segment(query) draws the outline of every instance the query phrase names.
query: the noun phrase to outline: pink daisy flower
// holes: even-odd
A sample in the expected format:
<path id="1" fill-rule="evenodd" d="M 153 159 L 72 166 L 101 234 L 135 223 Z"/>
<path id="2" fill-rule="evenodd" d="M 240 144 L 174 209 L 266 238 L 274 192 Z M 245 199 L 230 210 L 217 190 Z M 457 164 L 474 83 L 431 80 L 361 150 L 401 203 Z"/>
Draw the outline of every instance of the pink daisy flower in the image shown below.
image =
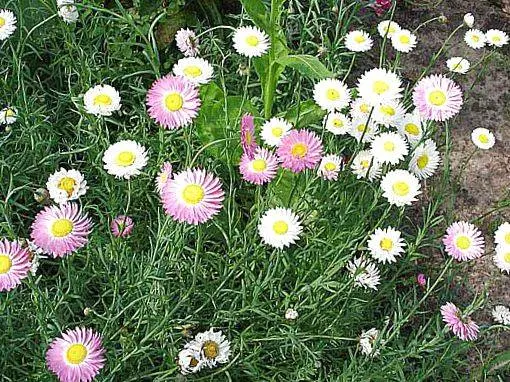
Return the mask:
<path id="1" fill-rule="evenodd" d="M 421 273 L 420 272 L 417 276 L 417 284 L 421 287 L 425 287 L 427 283 L 427 281 L 425 275 Z"/>
<path id="2" fill-rule="evenodd" d="M 283 167 L 288 169 L 295 173 L 299 173 L 307 169 L 313 169 L 321 159 L 322 155 L 322 143 L 319 137 L 313 132 L 306 130 L 291 130 L 282 140 L 278 148 L 277 152 Z"/>
<path id="3" fill-rule="evenodd" d="M 177 221 L 196 225 L 207 221 L 219 212 L 222 207 L 222 202 L 224 199 L 224 193 L 219 179 L 213 175 L 208 173 L 204 170 L 198 169 L 188 169 L 175 175 L 165 186 L 162 193 L 162 200 L 163 206 L 167 214 Z"/>
<path id="4" fill-rule="evenodd" d="M 258 146 L 254 138 L 255 134 L 254 118 L 251 114 L 246 114 L 242 117 L 241 124 L 241 141 L 243 152 L 249 159 L 253 159 L 256 150 Z"/>
<path id="5" fill-rule="evenodd" d="M 166 75 L 153 83 L 147 94 L 146 100 L 150 117 L 160 124 L 164 127 L 170 129 L 176 129 L 190 124 L 197 115 L 201 104 L 198 89 L 192 82 L 183 77 L 170 75 Z"/>
<path id="6" fill-rule="evenodd" d="M 446 252 L 455 259 L 459 261 L 466 261 L 481 257 L 484 252 L 484 239 L 480 230 L 472 224 L 465 222 L 456 222 L 449 226 L 446 234 L 443 238 L 443 243 L 445 246 Z"/>
<path id="7" fill-rule="evenodd" d="M 156 181 L 156 187 L 159 194 L 161 195 L 163 188 L 170 178 L 171 180 L 172 172 L 172 166 L 170 162 L 164 162 L 157 176 Z"/>
<path id="8" fill-rule="evenodd" d="M 6 239 L 0 242 L 0 291 L 8 291 L 14 288 L 20 284 L 22 279 L 26 278 L 31 267 L 31 263 L 29 251 L 21 246 L 21 244 L 15 241 L 11 242 Z"/>
<path id="9" fill-rule="evenodd" d="M 428 120 L 439 121 L 444 121 L 449 119 L 458 113 L 461 109 L 463 104 L 462 91 L 460 87 L 454 82 L 448 78 L 442 75 L 432 75 L 424 78 L 416 84 L 413 93 L 413 102 L 419 112 L 421 117 Z"/>
<path id="10" fill-rule="evenodd" d="M 89 382 L 96 376 L 103 367 L 105 362 L 104 354 L 105 350 L 102 345 L 102 340 L 100 335 L 91 329 L 77 327 L 73 330 L 68 330 L 60 337 L 53 340 L 46 354 L 46 362 L 48 367 L 58 378 L 60 382 Z"/>
<path id="11" fill-rule="evenodd" d="M 88 241 L 88 235 L 91 231 L 92 225 L 91 221 L 86 214 L 84 214 L 76 203 L 67 203 L 59 206 L 48 206 L 38 213 L 32 225 L 31 237 L 35 245 L 54 257 L 63 257 L 86 245 Z"/>
<path id="12" fill-rule="evenodd" d="M 461 311 L 452 303 L 448 302 L 440 308 L 441 313 L 444 321 L 449 329 L 452 330 L 455 335 L 462 340 L 466 341 L 470 340 L 474 340 L 477 338 L 479 331 L 479 326 L 468 316 L 463 315 Z"/>
<path id="13" fill-rule="evenodd" d="M 134 227 L 134 223 L 131 217 L 123 215 L 118 215 L 112 222 L 110 227 L 112 234 L 116 237 L 126 237 L 131 234 Z"/>
<path id="14" fill-rule="evenodd" d="M 264 148 L 258 147 L 255 152 L 253 158 L 250 159 L 246 153 L 243 154 L 241 160 L 239 167 L 244 180 L 254 184 L 259 185 L 269 182 L 275 177 L 278 169 L 278 158 L 271 152 Z"/>
<path id="15" fill-rule="evenodd" d="M 185 29 L 183 28 L 176 32 L 175 39 L 176 43 L 179 50 L 187 57 L 193 57 L 198 55 L 199 51 L 199 40 L 194 32 L 187 28 Z"/>

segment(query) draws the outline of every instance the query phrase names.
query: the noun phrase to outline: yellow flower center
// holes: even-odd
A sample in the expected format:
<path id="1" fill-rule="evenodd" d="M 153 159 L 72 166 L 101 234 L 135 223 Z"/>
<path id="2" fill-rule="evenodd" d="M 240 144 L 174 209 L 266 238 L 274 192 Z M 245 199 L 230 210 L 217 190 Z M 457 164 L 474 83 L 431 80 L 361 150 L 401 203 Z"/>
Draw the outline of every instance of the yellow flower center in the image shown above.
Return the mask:
<path id="1" fill-rule="evenodd" d="M 307 146 L 302 143 L 297 143 L 292 146 L 291 151 L 292 156 L 297 157 L 303 158 L 306 154 L 308 150 Z"/>
<path id="2" fill-rule="evenodd" d="M 429 159 L 428 155 L 424 154 L 417 159 L 417 165 L 419 169 L 424 169 L 427 165 L 429 163 Z"/>
<path id="3" fill-rule="evenodd" d="M 380 246 L 383 250 L 387 251 L 391 251 L 393 247 L 393 241 L 389 238 L 383 238 L 380 242 Z"/>
<path id="4" fill-rule="evenodd" d="M 135 154 L 133 152 L 129 151 L 123 151 L 118 154 L 116 160 L 116 164 L 122 167 L 127 167 L 133 164 L 136 158 Z"/>
<path id="5" fill-rule="evenodd" d="M 381 105 L 380 111 L 384 114 L 388 116 L 393 116 L 396 114 L 396 110 L 392 107 L 387 105 L 383 105 L 382 107 Z"/>
<path id="6" fill-rule="evenodd" d="M 12 265 L 12 262 L 9 256 L 5 254 L 1 254 L 0 257 L 0 275 L 2 274 L 6 274 L 10 269 Z"/>
<path id="7" fill-rule="evenodd" d="M 361 166 L 366 169 L 367 168 L 369 167 L 370 163 L 368 160 L 362 160 L 361 162 Z"/>
<path id="8" fill-rule="evenodd" d="M 503 257 L 505 262 L 508 263 L 510 263 L 510 252 L 507 252 Z"/>
<path id="9" fill-rule="evenodd" d="M 4 18 L 0 17 L 0 27 L 2 27 L 6 24 L 6 20 Z"/>
<path id="10" fill-rule="evenodd" d="M 370 108 L 369 105 L 364 103 L 359 106 L 360 111 L 365 114 L 370 112 Z"/>
<path id="11" fill-rule="evenodd" d="M 75 179 L 69 177 L 65 177 L 60 180 L 58 186 L 56 187 L 67 192 L 69 198 L 71 196 L 74 190 L 76 183 Z"/>
<path id="12" fill-rule="evenodd" d="M 185 187 L 182 193 L 182 196 L 184 200 L 187 204 L 195 205 L 202 201 L 204 197 L 205 193 L 203 187 L 199 185 L 195 184 L 190 184 Z"/>
<path id="13" fill-rule="evenodd" d="M 340 119 L 334 119 L 333 122 L 334 127 L 339 128 L 343 127 L 344 125 L 343 121 Z"/>
<path id="14" fill-rule="evenodd" d="M 419 127 L 416 124 L 412 123 L 407 123 L 404 128 L 407 133 L 411 135 L 415 136 L 419 135 L 420 131 Z"/>
<path id="15" fill-rule="evenodd" d="M 108 106 L 112 104 L 112 98 L 109 96 L 105 94 L 99 94 L 94 98 L 93 103 L 95 105 L 104 106 Z"/>
<path id="16" fill-rule="evenodd" d="M 410 41 L 410 37 L 406 35 L 401 35 L 399 38 L 400 42 L 403 44 L 408 44 Z"/>
<path id="17" fill-rule="evenodd" d="M 456 245 L 459 249 L 464 250 L 468 249 L 471 245 L 471 241 L 467 236 L 463 235 L 460 236 L 456 238 Z"/>
<path id="18" fill-rule="evenodd" d="M 66 353 L 66 358 L 68 362 L 74 365 L 76 365 L 80 364 L 84 361 L 88 354 L 88 351 L 86 347 L 82 344 L 72 344 L 68 349 Z"/>
<path id="19" fill-rule="evenodd" d="M 384 81 L 378 80 L 379 81 L 375 81 L 373 85 L 373 91 L 377 94 L 379 95 L 384 93 L 385 92 L 389 89 L 389 85 Z"/>
<path id="20" fill-rule="evenodd" d="M 366 41 L 366 38 L 361 34 L 358 35 L 354 38 L 355 42 L 360 43 L 362 43 Z"/>
<path id="21" fill-rule="evenodd" d="M 387 32 L 392 33 L 396 32 L 396 30 L 394 26 L 393 25 L 389 25 L 387 28 Z"/>
<path id="22" fill-rule="evenodd" d="M 393 152 L 395 148 L 395 144 L 393 142 L 389 141 L 388 141 L 384 143 L 384 150 L 389 152 Z"/>
<path id="23" fill-rule="evenodd" d="M 283 129 L 279 127 L 273 127 L 271 131 L 273 136 L 277 137 L 277 138 L 281 137 L 283 133 Z"/>
<path id="24" fill-rule="evenodd" d="M 406 182 L 402 181 L 398 181 L 400 182 L 395 182 L 392 187 L 393 190 L 396 195 L 401 196 L 406 196 L 409 192 L 409 186 Z"/>
<path id="25" fill-rule="evenodd" d="M 332 162 L 329 162 L 325 164 L 324 168 L 328 171 L 332 171 L 336 170 L 336 164 Z"/>
<path id="26" fill-rule="evenodd" d="M 212 341 L 206 341 L 203 345 L 202 349 L 204 354 L 206 358 L 210 359 L 214 359 L 218 356 L 219 352 L 219 346 L 216 342 Z"/>
<path id="27" fill-rule="evenodd" d="M 485 134 L 481 134 L 479 137 L 479 141 L 484 144 L 487 144 L 489 141 L 489 139 L 487 135 Z"/>
<path id="28" fill-rule="evenodd" d="M 504 241 L 508 244 L 510 244 L 510 233 L 507 233 L 504 237 Z"/>
<path id="29" fill-rule="evenodd" d="M 365 124 L 361 124 L 357 126 L 357 128 L 358 132 L 364 133 L 362 132 L 368 131 L 367 126 Z"/>
<path id="30" fill-rule="evenodd" d="M 430 103 L 431 103 L 436 106 L 441 106 L 445 104 L 447 97 L 446 99 L 446 94 L 441 90 L 435 90 L 430 93 L 429 98 Z"/>
<path id="31" fill-rule="evenodd" d="M 273 230 L 276 234 L 281 235 L 283 235 L 287 233 L 289 228 L 287 223 L 285 221 L 279 220 L 281 221 L 276 221 L 273 225 Z"/>
<path id="32" fill-rule="evenodd" d="M 480 37 L 477 35 L 472 35 L 472 39 L 474 42 L 478 42 L 480 41 Z"/>
<path id="33" fill-rule="evenodd" d="M 501 38 L 498 36 L 493 36 L 492 39 L 493 42 L 497 42 L 496 43 L 501 41 Z"/>
<path id="34" fill-rule="evenodd" d="M 326 94 L 327 98 L 331 101 L 335 101 L 339 99 L 340 97 L 340 93 L 335 89 L 332 88 L 328 89 Z"/>
<path id="35" fill-rule="evenodd" d="M 166 96 L 165 101 L 165 105 L 168 110 L 174 112 L 179 110 L 182 109 L 184 101 L 182 97 L 179 93 L 171 93 Z"/>
<path id="36" fill-rule="evenodd" d="M 252 166 L 253 170 L 257 172 L 261 172 L 265 170 L 267 166 L 266 163 L 267 162 L 263 159 L 257 159 L 252 162 Z"/>
<path id="37" fill-rule="evenodd" d="M 186 74 L 186 76 L 194 78 L 199 77 L 201 74 L 202 76 L 202 71 L 199 66 L 192 65 L 187 67 L 182 71 Z"/>
<path id="38" fill-rule="evenodd" d="M 59 238 L 64 237 L 68 235 L 72 232 L 74 225 L 72 221 L 68 219 L 64 218 L 60 219 L 58 219 L 54 221 L 51 227 L 51 232 L 53 236 Z"/>
<path id="39" fill-rule="evenodd" d="M 254 47 L 258 46 L 260 41 L 258 37 L 253 35 L 249 36 L 248 36 L 245 41 L 249 46 Z"/>
<path id="40" fill-rule="evenodd" d="M 11 117 L 15 116 L 15 113 L 13 109 L 7 109 L 5 113 L 6 117 Z"/>

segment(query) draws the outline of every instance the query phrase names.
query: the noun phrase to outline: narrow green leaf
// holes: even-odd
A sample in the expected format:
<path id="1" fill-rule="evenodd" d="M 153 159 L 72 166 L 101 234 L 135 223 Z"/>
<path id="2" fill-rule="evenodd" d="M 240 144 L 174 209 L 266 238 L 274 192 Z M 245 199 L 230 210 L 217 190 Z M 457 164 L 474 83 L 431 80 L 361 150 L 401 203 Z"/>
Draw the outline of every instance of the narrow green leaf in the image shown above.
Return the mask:
<path id="1" fill-rule="evenodd" d="M 296 70 L 303 75 L 311 79 L 318 79 L 329 78 L 335 75 L 330 71 L 321 63 L 319 59 L 313 56 L 309 55 L 288 55 L 279 58 L 278 63 L 283 66 L 288 66 Z"/>

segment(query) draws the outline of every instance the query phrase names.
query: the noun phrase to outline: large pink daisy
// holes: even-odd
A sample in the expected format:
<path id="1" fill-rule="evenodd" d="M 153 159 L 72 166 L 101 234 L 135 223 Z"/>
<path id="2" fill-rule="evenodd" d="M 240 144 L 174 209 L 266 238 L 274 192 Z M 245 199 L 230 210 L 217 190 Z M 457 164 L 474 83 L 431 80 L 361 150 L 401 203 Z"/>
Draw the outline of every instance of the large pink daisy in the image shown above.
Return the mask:
<path id="1" fill-rule="evenodd" d="M 88 382 L 94 379 L 94 378 L 104 366 L 105 360 L 104 354 L 105 350 L 102 345 L 101 336 L 91 329 L 77 327 L 73 330 L 68 330 L 60 337 L 53 340 L 46 354 L 46 362 L 48 367 L 58 378 L 62 382 Z"/>
<path id="2" fill-rule="evenodd" d="M 24 248 L 17 242 L 12 242 L 5 239 L 0 242 L 0 291 L 8 291 L 14 288 L 20 284 L 22 279 L 26 278 L 31 267 L 30 255 L 28 250 Z"/>
<path id="3" fill-rule="evenodd" d="M 278 158 L 271 152 L 263 148 L 257 148 L 251 160 L 245 152 L 243 155 L 239 167 L 244 180 L 254 184 L 259 185 L 266 183 L 272 180 L 276 175 L 278 167 Z"/>
<path id="4" fill-rule="evenodd" d="M 449 329 L 452 330 L 455 335 L 462 340 L 466 341 L 470 340 L 474 340 L 478 337 L 479 328 L 477 324 L 468 316 L 463 315 L 461 311 L 452 303 L 448 302 L 440 308 L 441 313 L 444 321 Z"/>
<path id="5" fill-rule="evenodd" d="M 191 82 L 184 77 L 167 75 L 154 82 L 147 94 L 147 102 L 149 114 L 153 119 L 164 127 L 170 129 L 175 129 L 190 124 L 197 115 L 201 104 L 198 88 Z"/>
<path id="6" fill-rule="evenodd" d="M 422 117 L 427 120 L 440 121 L 444 121 L 449 119 L 458 113 L 461 109 L 463 104 L 462 91 L 458 85 L 450 79 L 442 75 L 432 75 L 422 79 L 416 85 L 413 92 L 413 102 Z"/>
<path id="7" fill-rule="evenodd" d="M 282 140 L 278 148 L 277 153 L 282 163 L 282 167 L 286 168 L 296 173 L 302 172 L 306 169 L 313 169 L 321 159 L 323 150 L 320 138 L 313 132 L 306 130 L 291 130 Z"/>
<path id="8" fill-rule="evenodd" d="M 448 227 L 446 235 L 443 238 L 443 243 L 445 246 L 446 252 L 455 259 L 459 261 L 466 261 L 481 257 L 484 252 L 484 239 L 480 230 L 472 224 L 467 222 L 456 222 Z"/>
<path id="9" fill-rule="evenodd" d="M 174 175 L 173 179 L 169 180 L 165 186 L 162 193 L 162 203 L 167 214 L 177 221 L 196 225 L 208 221 L 221 210 L 224 197 L 224 193 L 219 179 L 213 175 L 208 173 L 204 170 L 198 169 L 188 169 L 184 171 Z"/>
<path id="10" fill-rule="evenodd" d="M 241 142 L 244 154 L 250 159 L 252 159 L 258 146 L 255 140 L 255 133 L 254 118 L 251 114 L 247 114 L 242 117 L 241 124 Z"/>
<path id="11" fill-rule="evenodd" d="M 54 257 L 62 257 L 69 254 L 86 245 L 88 241 L 88 235 L 91 231 L 92 225 L 91 221 L 86 214 L 84 214 L 76 203 L 68 203 L 57 206 L 47 206 L 45 209 L 38 213 L 32 225 L 31 237 L 35 245 Z"/>

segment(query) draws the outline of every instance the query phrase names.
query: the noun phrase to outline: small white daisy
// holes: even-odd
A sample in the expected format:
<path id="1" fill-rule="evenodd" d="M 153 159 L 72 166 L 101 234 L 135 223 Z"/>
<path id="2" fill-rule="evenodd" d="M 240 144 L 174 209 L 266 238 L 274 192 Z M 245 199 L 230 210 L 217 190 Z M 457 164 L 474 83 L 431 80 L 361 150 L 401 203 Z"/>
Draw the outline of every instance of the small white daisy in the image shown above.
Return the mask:
<path id="1" fill-rule="evenodd" d="M 57 0 L 58 14 L 64 21 L 69 24 L 77 22 L 79 18 L 79 14 L 77 9 L 74 4 L 74 0 Z"/>
<path id="2" fill-rule="evenodd" d="M 373 140 L 373 139 L 379 131 L 379 125 L 376 124 L 371 120 L 368 124 L 366 120 L 353 120 L 349 134 L 355 138 L 359 142 L 363 141 L 364 142 L 369 142 Z"/>
<path id="3" fill-rule="evenodd" d="M 420 116 L 418 112 L 414 112 L 405 114 L 401 121 L 397 125 L 398 130 L 401 135 L 406 137 L 411 144 L 413 145 L 419 142 L 422 138 L 424 133 L 422 123 Z"/>
<path id="4" fill-rule="evenodd" d="M 1 110 L 0 111 L 0 125 L 4 124 L 9 125 L 15 123 L 17 120 L 17 110 L 12 107 L 8 107 Z"/>
<path id="5" fill-rule="evenodd" d="M 388 39 L 392 37 L 394 33 L 400 30 L 402 28 L 396 22 L 389 20 L 386 20 L 382 21 L 378 24 L 377 29 L 381 37 L 383 37 L 383 39 L 386 35 Z"/>
<path id="6" fill-rule="evenodd" d="M 318 169 L 317 174 L 324 179 L 329 180 L 337 180 L 340 169 L 341 171 L 343 159 L 337 155 L 331 154 L 323 157 L 321 161 Z"/>
<path id="7" fill-rule="evenodd" d="M 104 167 L 108 173 L 115 176 L 115 177 L 128 179 L 140 174 L 142 169 L 146 166 L 148 160 L 145 148 L 135 141 L 129 140 L 124 140 L 111 145 L 105 152 L 103 156 Z"/>
<path id="8" fill-rule="evenodd" d="M 298 311 L 292 308 L 288 308 L 285 313 L 285 319 L 290 320 L 296 320 L 299 316 Z"/>
<path id="9" fill-rule="evenodd" d="M 176 32 L 175 38 L 176 44 L 179 50 L 187 57 L 193 57 L 198 55 L 199 51 L 199 40 L 195 33 L 189 29 L 183 28 Z"/>
<path id="10" fill-rule="evenodd" d="M 371 288 L 369 289 L 377 290 L 380 283 L 380 274 L 379 270 L 375 264 L 368 260 L 362 257 L 357 257 L 350 261 L 347 265 L 347 269 L 351 275 L 352 278 L 354 278 L 354 284 L 359 287 L 366 289 Z"/>
<path id="11" fill-rule="evenodd" d="M 379 349 L 385 342 L 381 340 L 377 341 L 380 333 L 376 328 L 372 328 L 367 331 L 363 331 L 362 334 L 361 333 L 359 342 L 362 354 L 372 357 L 377 357 L 380 353 Z M 377 343 L 379 348 L 378 349 L 376 346 Z"/>
<path id="12" fill-rule="evenodd" d="M 189 81 L 195 84 L 205 84 L 210 82 L 214 72 L 211 64 L 206 60 L 201 58 L 195 57 L 181 58 L 173 67 L 173 72 L 175 75 L 187 78 Z"/>
<path id="13" fill-rule="evenodd" d="M 341 113 L 337 112 L 332 112 L 325 116 L 324 121 L 325 126 L 326 130 L 336 135 L 341 135 L 346 134 L 350 131 L 351 127 L 351 121 L 348 117 Z"/>
<path id="14" fill-rule="evenodd" d="M 357 98 L 351 102 L 350 107 L 350 114 L 353 120 L 354 119 L 367 121 L 373 111 L 373 107 L 370 103 L 365 100 L 361 98 Z"/>
<path id="15" fill-rule="evenodd" d="M 392 45 L 396 50 L 400 52 L 407 53 L 411 51 L 415 48 L 417 43 L 417 36 L 406 29 L 402 29 L 397 31 L 392 35 L 391 39 Z"/>
<path id="16" fill-rule="evenodd" d="M 403 118 L 405 114 L 405 110 L 400 102 L 395 100 L 391 100 L 375 106 L 372 116 L 375 122 L 382 125 L 386 127 L 397 126 Z"/>
<path id="17" fill-rule="evenodd" d="M 61 204 L 73 200 L 75 200 L 84 195 L 85 195 L 88 188 L 87 183 L 83 176 L 79 171 L 73 169 L 69 170 L 62 168 L 51 175 L 50 176 L 46 184 L 46 188 L 48 189 L 50 197 L 57 203 Z"/>
<path id="18" fill-rule="evenodd" d="M 116 89 L 108 85 L 98 85 L 86 91 L 84 98 L 84 102 L 85 110 L 89 113 L 98 116 L 110 116 L 115 111 L 121 110 L 121 99 L 119 94 Z"/>
<path id="19" fill-rule="evenodd" d="M 505 246 L 509 248 L 510 248 L 510 223 L 508 222 L 503 222 L 505 223 L 501 224 L 495 232 L 494 236 L 494 240 L 497 245 L 501 246 Z"/>
<path id="20" fill-rule="evenodd" d="M 375 160 L 369 150 L 360 151 L 352 160 L 351 167 L 353 172 L 357 177 L 359 179 L 364 178 L 368 178 L 371 182 L 381 176 L 381 164 Z"/>
<path id="21" fill-rule="evenodd" d="M 401 236 L 401 232 L 390 227 L 389 227 L 384 230 L 380 229 L 376 229 L 374 233 L 370 237 L 367 244 L 371 255 L 374 259 L 381 263 L 389 263 L 396 262 L 396 256 L 400 256 L 404 251 L 405 244 Z"/>
<path id="22" fill-rule="evenodd" d="M 509 38 L 507 34 L 503 31 L 494 29 L 491 29 L 487 31 L 485 35 L 487 44 L 490 46 L 498 47 L 499 48 L 509 43 Z"/>
<path id="23" fill-rule="evenodd" d="M 267 210 L 261 218 L 258 227 L 259 234 L 265 244 L 281 249 L 295 243 L 299 238 L 302 228 L 300 221 L 297 215 L 293 213 L 290 209 L 279 208 Z"/>
<path id="24" fill-rule="evenodd" d="M 324 79 L 315 84 L 313 96 L 315 101 L 323 110 L 330 111 L 340 110 L 349 105 L 351 99 L 351 95 L 349 89 L 342 81 L 330 78 L 331 79 Z"/>
<path id="25" fill-rule="evenodd" d="M 494 321 L 503 325 L 510 325 L 510 309 L 507 307 L 500 305 L 494 307 L 492 311 L 492 315 L 494 319 Z"/>
<path id="26" fill-rule="evenodd" d="M 400 206 L 410 205 L 417 200 L 417 196 L 421 194 L 420 187 L 420 183 L 416 176 L 405 170 L 398 169 L 389 172 L 381 179 L 381 187 L 383 191 L 383 196 L 387 199 L 390 204 L 402 207 Z"/>
<path id="27" fill-rule="evenodd" d="M 438 167 L 440 162 L 440 154 L 438 150 L 434 141 L 430 139 L 428 139 L 417 146 L 414 151 L 409 163 L 409 170 L 420 180 L 429 178 L 434 174 Z"/>
<path id="28" fill-rule="evenodd" d="M 409 153 L 407 142 L 399 134 L 391 132 L 385 132 L 375 137 L 371 143 L 371 153 L 378 162 L 383 163 L 397 164 L 404 159 L 404 157 Z"/>
<path id="29" fill-rule="evenodd" d="M 373 106 L 383 103 L 390 100 L 400 99 L 402 96 L 402 82 L 398 75 L 381 68 L 374 68 L 364 73 L 358 81 L 358 85 L 357 87 L 360 97 Z"/>
<path id="30" fill-rule="evenodd" d="M 280 143 L 283 137 L 285 137 L 293 127 L 291 123 L 282 118 L 274 117 L 264 123 L 261 129 L 261 137 L 264 142 L 269 146 L 278 146 Z"/>
<path id="31" fill-rule="evenodd" d="M 449 59 L 448 59 L 446 63 L 448 69 L 452 72 L 461 74 L 465 74 L 469 71 L 470 67 L 470 62 L 466 59 L 462 57 L 453 57 Z"/>
<path id="32" fill-rule="evenodd" d="M 503 272 L 507 272 L 505 273 L 510 274 L 510 246 L 497 245 L 495 250 L 495 254 L 493 258 L 495 265 Z"/>
<path id="33" fill-rule="evenodd" d="M 486 43 L 486 38 L 485 34 L 481 31 L 477 29 L 470 29 L 465 33 L 464 40 L 468 46 L 474 49 L 479 49 L 484 47 Z"/>
<path id="34" fill-rule="evenodd" d="M 191 347 L 186 347 L 180 351 L 177 358 L 178 364 L 180 368 L 181 374 L 186 375 L 199 372 L 205 365 L 201 357 L 200 349 L 196 349 Z"/>
<path id="35" fill-rule="evenodd" d="M 268 51 L 270 44 L 267 34 L 258 28 L 251 26 L 246 27 L 241 27 L 236 30 L 233 37 L 234 47 L 239 54 L 249 57 L 260 57 Z"/>
<path id="36" fill-rule="evenodd" d="M 199 350 L 200 354 L 200 359 L 204 365 L 212 368 L 219 364 L 227 363 L 231 354 L 230 343 L 222 333 L 221 331 L 215 332 L 212 327 L 207 331 L 198 333 L 193 340 L 185 345 L 185 349 Z"/>
<path id="37" fill-rule="evenodd" d="M 5 9 L 0 9 L 0 41 L 5 40 L 11 36 L 15 32 L 16 28 L 16 21 L 17 23 L 16 17 L 12 11 Z"/>
<path id="38" fill-rule="evenodd" d="M 466 13 L 463 18 L 464 23 L 467 27 L 472 28 L 474 24 L 475 20 L 474 16 L 470 13 Z"/>
<path id="39" fill-rule="evenodd" d="M 486 150 L 490 149 L 494 146 L 495 142 L 495 138 L 493 133 L 487 129 L 483 128 L 477 128 L 472 131 L 471 137 L 472 141 L 478 148 Z"/>
<path id="40" fill-rule="evenodd" d="M 345 37 L 345 47 L 349 50 L 355 52 L 365 52 L 371 49 L 373 45 L 373 40 L 367 32 L 360 30 L 355 30 L 348 33 Z"/>

